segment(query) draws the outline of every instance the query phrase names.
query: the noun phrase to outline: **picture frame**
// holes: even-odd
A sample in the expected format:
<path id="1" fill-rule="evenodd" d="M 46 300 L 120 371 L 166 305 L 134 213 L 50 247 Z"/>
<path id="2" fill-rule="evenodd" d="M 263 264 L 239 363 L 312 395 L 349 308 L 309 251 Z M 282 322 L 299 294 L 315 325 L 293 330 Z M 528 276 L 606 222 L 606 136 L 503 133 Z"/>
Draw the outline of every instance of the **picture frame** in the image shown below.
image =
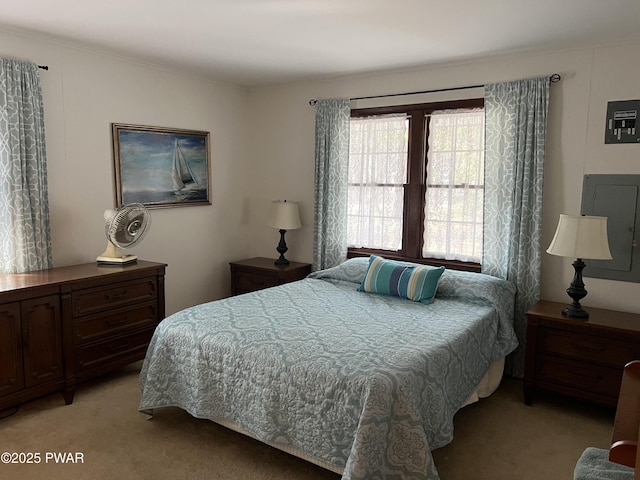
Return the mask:
<path id="1" fill-rule="evenodd" d="M 205 131 L 149 126 L 112 123 L 113 154 L 115 174 L 116 207 L 131 203 L 140 203 L 149 208 L 160 208 L 199 205 L 210 205 L 210 133 Z"/>

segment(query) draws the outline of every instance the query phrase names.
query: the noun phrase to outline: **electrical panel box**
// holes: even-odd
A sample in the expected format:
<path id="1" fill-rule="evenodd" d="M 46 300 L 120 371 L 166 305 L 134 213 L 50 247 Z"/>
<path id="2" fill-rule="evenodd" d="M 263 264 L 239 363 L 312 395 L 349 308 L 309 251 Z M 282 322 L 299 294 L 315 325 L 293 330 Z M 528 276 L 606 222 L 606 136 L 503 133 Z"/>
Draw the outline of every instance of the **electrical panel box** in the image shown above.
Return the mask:
<path id="1" fill-rule="evenodd" d="M 607 120 L 605 134 L 605 144 L 622 143 L 640 143 L 640 126 L 638 122 L 640 114 L 640 100 L 628 100 L 626 101 L 620 101 L 608 102 L 607 113 Z"/>
<path id="2" fill-rule="evenodd" d="M 633 282 L 640 282 L 640 250 L 638 246 L 638 235 L 640 235 L 640 175 L 584 175 L 581 214 L 586 215 L 603 216 L 608 217 L 607 225 L 609 245 L 613 260 L 584 260 L 587 266 L 583 272 L 583 276 Z"/>

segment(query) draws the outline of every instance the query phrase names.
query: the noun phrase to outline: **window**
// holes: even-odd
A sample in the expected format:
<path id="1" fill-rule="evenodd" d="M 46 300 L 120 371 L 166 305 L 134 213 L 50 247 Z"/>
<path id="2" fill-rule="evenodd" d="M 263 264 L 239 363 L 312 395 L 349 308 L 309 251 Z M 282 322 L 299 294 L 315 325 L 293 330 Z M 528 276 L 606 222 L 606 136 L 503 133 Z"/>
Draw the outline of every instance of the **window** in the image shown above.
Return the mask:
<path id="1" fill-rule="evenodd" d="M 402 249 L 403 203 L 403 193 L 407 175 L 407 145 L 409 121 L 405 114 L 399 115 L 362 117 L 351 119 L 350 126 L 349 181 L 348 194 L 348 245 L 353 246 L 397 251 Z"/>
<path id="2" fill-rule="evenodd" d="M 446 264 L 479 271 L 482 247 L 484 138 L 483 98 L 463 101 L 353 110 L 350 125 L 350 140 L 347 238 L 350 256 L 378 253 L 389 257 L 429 263 Z"/>

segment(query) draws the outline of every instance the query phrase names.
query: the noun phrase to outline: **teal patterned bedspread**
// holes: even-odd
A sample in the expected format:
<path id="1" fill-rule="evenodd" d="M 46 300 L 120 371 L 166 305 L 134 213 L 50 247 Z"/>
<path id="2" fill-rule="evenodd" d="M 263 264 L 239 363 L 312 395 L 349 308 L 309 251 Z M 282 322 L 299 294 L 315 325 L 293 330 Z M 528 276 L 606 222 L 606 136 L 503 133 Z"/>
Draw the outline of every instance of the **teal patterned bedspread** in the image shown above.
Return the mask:
<path id="1" fill-rule="evenodd" d="M 140 376 L 142 394 L 139 408 L 142 412 L 175 405 L 202 419 L 231 421 L 268 444 L 292 447 L 343 470 L 343 479 L 439 479 L 430 451 L 453 440 L 453 417 L 494 362 L 512 351 L 518 345 L 512 326 L 515 289 L 511 283 L 490 276 L 447 270 L 442 276 L 434 304 L 426 305 L 405 299 L 356 291 L 366 271 L 368 259 L 352 259 L 339 266 L 312 274 L 304 280 L 192 307 L 170 316 L 159 324 L 148 350 Z"/>

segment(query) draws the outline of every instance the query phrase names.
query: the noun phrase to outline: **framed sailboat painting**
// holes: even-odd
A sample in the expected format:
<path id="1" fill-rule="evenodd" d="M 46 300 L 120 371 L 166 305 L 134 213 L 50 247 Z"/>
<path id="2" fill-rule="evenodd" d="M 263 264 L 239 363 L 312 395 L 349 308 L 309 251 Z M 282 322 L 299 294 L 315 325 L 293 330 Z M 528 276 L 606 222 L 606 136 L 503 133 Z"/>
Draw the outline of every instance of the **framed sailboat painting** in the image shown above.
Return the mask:
<path id="1" fill-rule="evenodd" d="M 141 203 L 150 208 L 156 208 L 210 204 L 210 132 L 160 127 L 119 124 L 113 123 L 112 130 L 116 188 L 116 206 L 132 203 Z"/>

